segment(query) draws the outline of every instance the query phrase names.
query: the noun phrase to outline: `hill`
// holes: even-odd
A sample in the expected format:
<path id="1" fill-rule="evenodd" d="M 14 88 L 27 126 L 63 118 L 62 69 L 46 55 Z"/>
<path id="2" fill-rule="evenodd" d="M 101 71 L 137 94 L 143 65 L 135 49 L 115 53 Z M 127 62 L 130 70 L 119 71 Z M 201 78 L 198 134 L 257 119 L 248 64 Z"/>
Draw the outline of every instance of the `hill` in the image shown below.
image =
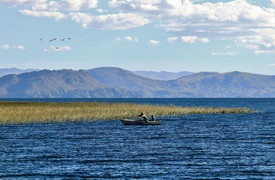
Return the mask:
<path id="1" fill-rule="evenodd" d="M 18 75 L 8 75 L 0 78 L 0 98 L 8 98 L 10 97 L 15 98 L 74 98 L 109 97 L 131 97 L 136 96 L 132 93 L 121 89 L 109 87 L 102 84 L 90 76 L 84 71 L 62 70 L 55 71 L 44 70 L 40 71 L 36 71 L 27 73 L 23 73 Z"/>
<path id="2" fill-rule="evenodd" d="M 120 98 L 124 97 L 161 98 L 200 97 L 275 97 L 275 76 L 271 76 L 240 72 L 230 72 L 226 73 L 206 72 L 196 73 L 173 80 L 156 80 L 140 76 L 132 72 L 119 68 L 105 67 L 86 70 L 81 70 L 77 71 L 71 70 L 58 70 L 54 71 L 46 70 L 29 72 L 16 75 L 16 74 L 7 75 L 0 78 L 0 98 Z"/>
<path id="3" fill-rule="evenodd" d="M 128 90 L 136 94 L 140 97 L 215 97 L 275 97 L 275 76 L 269 76 L 249 73 L 239 72 L 218 73 L 214 72 L 204 72 L 187 75 L 175 80 L 163 81 L 165 80 L 155 80 L 137 75 L 129 71 L 118 68 L 106 67 L 108 68 L 98 68 L 87 71 L 93 78 L 106 85 L 123 88 Z"/>
<path id="4" fill-rule="evenodd" d="M 11 74 L 19 74 L 27 72 L 37 71 L 37 69 L 25 69 L 11 68 L 4 68 L 0 69 L 0 77 Z"/>
<path id="5" fill-rule="evenodd" d="M 275 76 L 271 76 L 240 72 L 216 73 L 211 73 L 203 72 L 201 73 L 197 73 L 192 75 L 186 76 L 171 82 L 172 86 L 167 87 L 173 89 L 180 88 L 183 90 L 189 90 L 191 94 L 195 97 L 275 97 Z"/>
<path id="6" fill-rule="evenodd" d="M 157 91 L 162 88 L 162 87 L 165 82 L 166 81 L 155 80 L 137 75 L 129 71 L 120 68 L 108 67 L 100 67 L 102 68 L 98 68 L 92 69 L 87 71 L 91 77 L 92 77 L 101 83 L 105 85 L 106 85 L 118 88 L 123 88 L 136 94 L 140 97 L 154 97 L 155 93 L 155 91 Z"/>
<path id="7" fill-rule="evenodd" d="M 180 72 L 171 72 L 163 71 L 159 72 L 151 71 L 132 71 L 133 73 L 138 75 L 141 76 L 152 79 L 159 80 L 174 80 L 184 76 L 194 74 L 193 72 L 184 71 Z"/>

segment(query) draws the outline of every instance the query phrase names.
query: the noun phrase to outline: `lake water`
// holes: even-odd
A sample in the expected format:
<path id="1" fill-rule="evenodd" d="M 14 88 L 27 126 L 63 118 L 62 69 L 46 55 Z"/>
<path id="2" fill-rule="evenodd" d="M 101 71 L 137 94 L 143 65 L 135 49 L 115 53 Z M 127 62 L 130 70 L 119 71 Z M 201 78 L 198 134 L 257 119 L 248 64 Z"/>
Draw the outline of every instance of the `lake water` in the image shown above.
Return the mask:
<path id="1" fill-rule="evenodd" d="M 0 125 L 0 179 L 29 178 L 37 179 L 44 178 L 60 178 L 64 179 L 83 178 L 107 179 L 111 178 L 124 179 L 220 179 L 275 179 L 275 99 L 182 99 L 25 99 L 20 101 L 94 101 L 117 102 L 127 102 L 189 106 L 224 107 L 248 107 L 259 111 L 258 113 L 248 114 L 187 115 L 172 117 L 159 117 L 163 124 L 159 126 L 125 126 L 118 120 L 39 124 Z"/>

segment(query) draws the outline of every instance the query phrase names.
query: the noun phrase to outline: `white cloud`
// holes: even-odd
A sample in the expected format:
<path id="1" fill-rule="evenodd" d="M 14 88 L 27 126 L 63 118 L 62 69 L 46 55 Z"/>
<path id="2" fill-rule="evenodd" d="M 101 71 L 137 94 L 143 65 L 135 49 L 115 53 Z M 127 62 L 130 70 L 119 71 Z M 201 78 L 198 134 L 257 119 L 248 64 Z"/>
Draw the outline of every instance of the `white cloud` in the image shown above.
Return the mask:
<path id="1" fill-rule="evenodd" d="M 174 42 L 178 40 L 178 38 L 176 37 L 171 37 L 167 38 L 167 41 L 170 42 Z"/>
<path id="2" fill-rule="evenodd" d="M 138 38 L 136 37 L 126 36 L 123 38 L 127 41 L 133 42 L 137 42 L 138 40 Z"/>
<path id="3" fill-rule="evenodd" d="M 121 38 L 122 37 L 119 37 L 117 39 L 118 41 L 123 40 L 130 42 L 138 42 L 138 38 L 136 37 L 129 36 L 125 36 Z"/>
<path id="4" fill-rule="evenodd" d="M 161 43 L 159 41 L 155 40 L 149 40 L 148 45 L 153 46 L 157 46 Z"/>
<path id="5" fill-rule="evenodd" d="M 60 1 L 49 1 L 46 5 L 46 9 L 56 11 L 79 11 L 93 9 L 97 7 L 97 0 L 62 0 Z"/>
<path id="6" fill-rule="evenodd" d="M 51 46 L 48 48 L 43 50 L 46 52 L 53 51 L 70 51 L 71 49 L 71 47 L 67 46 Z"/>
<path id="7" fill-rule="evenodd" d="M 82 13 L 71 13 L 71 16 L 73 20 L 79 23 L 81 23 L 84 28 L 95 28 L 103 30 L 121 30 L 133 28 L 145 25 L 149 23 L 149 20 L 141 16 L 139 16 L 135 14 L 127 13 L 128 14 L 123 13 L 117 14 L 110 14 L 106 15 L 92 16 L 88 14 Z"/>
<path id="8" fill-rule="evenodd" d="M 5 44 L 0 47 L 5 50 L 12 49 L 24 50 L 27 48 L 25 46 L 21 45 L 13 45 Z"/>
<path id="9" fill-rule="evenodd" d="M 6 5 L 15 7 L 16 6 L 20 6 L 24 8 L 31 9 L 35 11 L 40 11 L 38 10 L 47 11 L 79 11 L 93 9 L 97 7 L 98 5 L 98 0 L 55 0 L 57 1 L 51 0 L 1 0 L 0 3 L 1 4 L 6 4 Z"/>
<path id="10" fill-rule="evenodd" d="M 239 52 L 237 51 L 230 51 L 226 52 L 212 52 L 211 54 L 214 56 L 220 55 L 223 56 L 234 56 L 239 55 Z"/>
<path id="11" fill-rule="evenodd" d="M 220 1 L 216 3 L 207 2 L 199 0 L 109 0 L 108 4 L 110 9 L 99 7 L 99 0 L 1 0 L 0 4 L 11 6 L 15 6 L 19 8 L 21 13 L 26 15 L 38 17 L 49 17 L 58 20 L 71 16 L 73 21 L 80 23 L 85 28 L 95 28 L 103 30 L 122 30 L 139 27 L 152 23 L 158 24 L 156 27 L 164 28 L 171 36 L 176 37 L 184 42 L 195 43 L 207 43 L 211 39 L 234 40 L 241 46 L 252 50 L 256 53 L 271 53 L 275 51 L 275 42 L 270 40 L 275 33 L 275 0 L 270 0 L 271 6 L 267 7 L 252 4 L 247 0 L 228 0 L 225 2 Z M 94 14 L 87 14 L 88 11 L 92 9 L 96 10 L 94 12 L 104 13 L 113 12 L 111 13 L 98 16 Z M 257 37 L 264 37 L 264 42 L 259 41 Z M 175 39 L 168 38 L 167 41 L 171 42 L 176 41 Z"/>
<path id="12" fill-rule="evenodd" d="M 207 43 L 210 41 L 206 38 L 202 38 L 195 36 L 182 36 L 181 38 L 182 42 L 189 43 L 195 43 L 198 42 Z"/>
<path id="13" fill-rule="evenodd" d="M 204 3 L 199 3 L 202 1 L 182 0 L 113 0 L 109 1 L 109 6 L 120 12 L 129 12 L 141 15 L 148 18 L 152 22 L 157 22 L 161 23 L 161 27 L 165 28 L 167 32 L 175 35 L 180 38 L 183 35 L 188 37 L 181 39 L 185 42 L 204 42 L 204 43 L 208 42 L 210 38 L 221 39 L 227 39 L 231 40 L 240 38 L 248 42 L 255 37 L 260 36 L 269 36 L 275 33 L 275 9 L 270 7 L 262 7 L 248 3 L 246 0 L 232 0 L 227 2 L 211 3 L 210 2 Z M 264 51 L 268 43 L 257 52 L 270 52 L 272 50 Z M 243 46 L 247 47 L 250 45 L 245 43 Z M 167 39 L 167 41 L 172 41 L 175 39 Z M 275 5 L 275 0 L 270 1 Z"/>
<path id="14" fill-rule="evenodd" d="M 191 43 L 195 43 L 195 41 L 196 41 L 198 37 L 196 36 L 182 36 L 181 38 L 182 42 Z"/>
<path id="15" fill-rule="evenodd" d="M 66 15 L 63 14 L 59 12 L 44 11 L 40 11 L 24 10 L 20 10 L 18 11 L 25 15 L 37 17 L 41 17 L 54 18 L 56 20 L 60 20 L 66 18 Z"/>
<path id="16" fill-rule="evenodd" d="M 98 1 L 96 0 L 64 0 L 60 2 L 61 9 L 64 9 L 70 11 L 77 11 L 93 9 L 97 7 Z"/>
<path id="17" fill-rule="evenodd" d="M 67 46 L 60 46 L 58 50 L 59 51 L 67 51 L 71 50 L 71 47 Z"/>
<path id="18" fill-rule="evenodd" d="M 104 9 L 99 8 L 95 10 L 99 13 L 109 12 L 107 11 L 109 10 L 104 10 Z"/>
<path id="19" fill-rule="evenodd" d="M 93 9 L 97 8 L 98 4 L 98 0 L 61 0 L 57 1 L 49 0 L 0 0 L 0 5 L 2 4 L 13 7 L 17 7 L 20 8 L 19 12 L 25 15 L 37 17 L 44 17 L 53 18 L 56 20 L 60 20 L 66 18 L 68 14 L 68 12 L 76 12 Z"/>
<path id="20" fill-rule="evenodd" d="M 268 64 L 268 66 L 275 67 L 275 64 Z"/>
<path id="21" fill-rule="evenodd" d="M 17 49 L 23 50 L 26 49 L 25 46 L 21 45 L 19 45 L 18 44 Z"/>
<path id="22" fill-rule="evenodd" d="M 238 45 L 245 48 L 253 50 L 255 54 L 261 54 L 265 53 L 270 54 L 275 54 L 275 35 L 273 34 L 269 34 L 267 35 L 263 35 L 245 36 L 239 37 L 236 42 L 237 42 Z"/>
<path id="23" fill-rule="evenodd" d="M 2 45 L 2 49 L 10 49 L 12 47 L 10 45 L 6 44 L 4 45 Z"/>
<path id="24" fill-rule="evenodd" d="M 45 2 L 45 0 L 1 0 L 0 3 L 1 4 L 13 7 L 20 6 L 24 6 L 28 7 L 26 6 L 30 7 L 33 6 L 37 4 L 40 4 Z"/>
<path id="25" fill-rule="evenodd" d="M 71 13 L 72 20 L 76 21 L 77 23 L 81 23 L 84 28 L 86 28 L 89 26 L 89 22 L 90 24 L 93 20 L 93 17 L 87 14 L 83 13 Z"/>

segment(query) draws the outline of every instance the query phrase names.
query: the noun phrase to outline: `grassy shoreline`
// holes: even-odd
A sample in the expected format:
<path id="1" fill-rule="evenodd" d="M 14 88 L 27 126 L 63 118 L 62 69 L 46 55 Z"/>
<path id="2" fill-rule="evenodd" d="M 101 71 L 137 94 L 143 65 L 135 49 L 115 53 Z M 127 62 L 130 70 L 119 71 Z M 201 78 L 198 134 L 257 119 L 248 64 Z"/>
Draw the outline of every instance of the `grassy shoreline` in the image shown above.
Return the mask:
<path id="1" fill-rule="evenodd" d="M 152 105 L 148 105 L 128 103 L 114 103 L 92 102 L 66 102 L 62 103 L 46 102 L 0 102 L 0 124 L 34 123 L 62 122 L 73 121 L 98 120 L 108 120 L 126 118 L 135 118 L 141 112 L 143 112 L 148 115 L 148 116 L 152 114 L 158 117 L 163 116 L 172 116 L 188 114 L 213 114 L 226 113 L 224 114 L 233 113 L 252 113 L 256 111 L 246 108 L 222 108 L 200 107 L 186 107 L 172 106 Z"/>

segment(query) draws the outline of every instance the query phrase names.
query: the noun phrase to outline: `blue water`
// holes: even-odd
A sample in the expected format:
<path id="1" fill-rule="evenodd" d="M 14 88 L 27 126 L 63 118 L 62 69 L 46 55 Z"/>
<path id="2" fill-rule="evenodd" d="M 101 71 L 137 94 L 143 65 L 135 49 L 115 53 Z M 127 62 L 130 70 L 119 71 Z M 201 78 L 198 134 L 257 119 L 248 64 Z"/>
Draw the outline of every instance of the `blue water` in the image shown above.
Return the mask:
<path id="1" fill-rule="evenodd" d="M 247 114 L 186 115 L 173 117 L 159 117 L 163 124 L 159 126 L 124 126 L 117 120 L 60 123 L 38 124 L 4 125 L 0 125 L 0 179 L 29 178 L 33 179 L 48 178 L 60 178 L 64 179 L 83 178 L 107 179 L 111 178 L 124 179 L 216 179 L 275 179 L 275 99 L 23 99 L 30 101 L 83 101 L 128 102 L 189 106 L 224 107 L 248 107 L 259 111 L 258 113 Z"/>

